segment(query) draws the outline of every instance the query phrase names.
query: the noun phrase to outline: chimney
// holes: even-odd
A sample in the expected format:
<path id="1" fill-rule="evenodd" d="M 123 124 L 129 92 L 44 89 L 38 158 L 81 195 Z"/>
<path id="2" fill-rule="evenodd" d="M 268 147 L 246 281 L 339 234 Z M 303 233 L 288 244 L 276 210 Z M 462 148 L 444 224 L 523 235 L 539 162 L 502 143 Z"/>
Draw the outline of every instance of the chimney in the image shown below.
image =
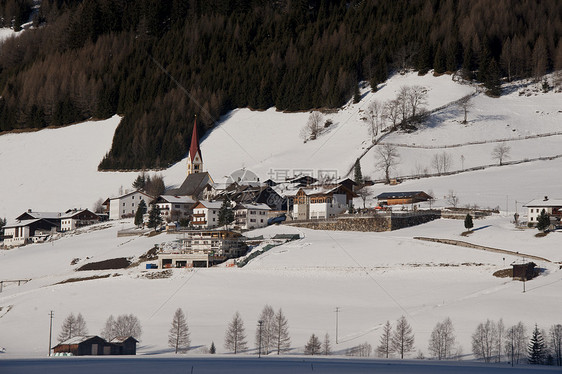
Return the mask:
<path id="1" fill-rule="evenodd" d="M 544 196 L 544 201 L 548 201 L 548 196 Z"/>
<path id="2" fill-rule="evenodd" d="M 32 209 L 28 209 L 28 213 L 31 213 L 32 211 Z"/>

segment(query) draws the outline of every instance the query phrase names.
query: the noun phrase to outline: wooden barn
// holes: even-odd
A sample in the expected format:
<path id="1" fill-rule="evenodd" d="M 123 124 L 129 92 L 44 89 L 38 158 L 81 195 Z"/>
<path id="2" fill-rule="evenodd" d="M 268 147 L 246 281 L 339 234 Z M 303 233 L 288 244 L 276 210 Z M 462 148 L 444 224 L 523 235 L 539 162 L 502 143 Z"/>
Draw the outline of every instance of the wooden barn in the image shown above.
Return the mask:
<path id="1" fill-rule="evenodd" d="M 396 205 L 413 204 L 430 200 L 431 196 L 426 193 L 422 191 L 412 191 L 408 192 L 387 192 L 379 194 L 376 198 L 378 199 L 378 206 L 391 205 Z"/>
<path id="2" fill-rule="evenodd" d="M 536 269 L 535 271 L 536 264 L 533 262 L 526 263 L 512 263 L 513 269 L 513 279 L 516 280 L 521 280 L 521 281 L 533 279 L 536 275 Z"/>
<path id="3" fill-rule="evenodd" d="M 109 342 L 98 336 L 76 336 L 60 343 L 53 348 L 53 353 L 70 353 L 75 356 L 100 355 L 136 355 L 136 345 L 138 342 L 134 337 L 122 337 L 114 338 Z"/>

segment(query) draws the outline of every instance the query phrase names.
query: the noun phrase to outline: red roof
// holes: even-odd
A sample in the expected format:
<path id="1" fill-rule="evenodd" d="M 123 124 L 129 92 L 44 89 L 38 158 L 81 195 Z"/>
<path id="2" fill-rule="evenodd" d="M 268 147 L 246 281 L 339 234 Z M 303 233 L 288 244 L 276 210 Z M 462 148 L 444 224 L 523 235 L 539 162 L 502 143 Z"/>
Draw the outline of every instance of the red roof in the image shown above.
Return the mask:
<path id="1" fill-rule="evenodd" d="M 191 139 L 191 143 L 189 151 L 189 155 L 192 163 L 194 159 L 196 154 L 199 153 L 199 156 L 202 162 L 202 158 L 199 145 L 199 141 L 197 133 L 197 127 L 196 120 L 195 120 L 193 128 L 192 138 Z"/>

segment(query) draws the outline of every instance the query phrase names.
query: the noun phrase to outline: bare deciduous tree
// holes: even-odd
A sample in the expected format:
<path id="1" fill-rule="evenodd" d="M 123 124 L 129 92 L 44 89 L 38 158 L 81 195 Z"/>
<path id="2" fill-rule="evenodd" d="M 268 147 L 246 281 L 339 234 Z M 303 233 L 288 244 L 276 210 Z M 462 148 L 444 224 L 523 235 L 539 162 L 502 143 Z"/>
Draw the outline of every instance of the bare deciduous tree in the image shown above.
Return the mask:
<path id="1" fill-rule="evenodd" d="M 366 200 L 373 194 L 372 190 L 365 186 L 362 187 L 362 188 L 357 191 L 357 195 L 362 199 L 363 203 L 363 207 L 365 210 L 366 206 Z"/>
<path id="2" fill-rule="evenodd" d="M 449 171 L 452 163 L 452 160 L 450 154 L 446 152 L 442 152 L 444 153 L 434 155 L 431 162 L 432 166 L 438 174 L 444 173 Z"/>
<path id="3" fill-rule="evenodd" d="M 472 334 L 472 349 L 473 353 L 477 358 L 481 358 L 486 362 L 490 362 L 493 356 L 496 349 L 496 330 L 494 322 L 488 319 L 485 323 L 480 323 L 477 327 L 476 331 Z"/>
<path id="4" fill-rule="evenodd" d="M 557 324 L 550 327 L 549 331 L 550 345 L 553 355 L 553 357 L 557 366 L 562 366 L 562 324 Z"/>
<path id="5" fill-rule="evenodd" d="M 398 164 L 399 154 L 397 150 L 396 146 L 390 144 L 386 144 L 377 149 L 378 159 L 377 166 L 383 170 L 385 174 L 385 179 L 387 184 L 390 183 L 390 170 Z"/>
<path id="6" fill-rule="evenodd" d="M 381 336 L 379 345 L 377 347 L 377 352 L 379 357 L 388 358 L 393 351 L 391 343 L 392 333 L 392 326 L 388 320 L 383 327 L 383 333 Z"/>
<path id="7" fill-rule="evenodd" d="M 445 197 L 448 204 L 452 205 L 455 209 L 458 206 L 459 202 L 459 198 L 455 191 L 453 190 L 449 190 L 448 195 Z"/>
<path id="8" fill-rule="evenodd" d="M 409 103 L 410 87 L 406 86 L 402 86 L 399 92 L 396 100 L 399 102 L 399 107 L 398 105 L 400 117 L 402 123 L 406 123 L 407 119 L 411 116 L 411 108 Z"/>
<path id="9" fill-rule="evenodd" d="M 265 305 L 258 319 L 260 321 L 262 321 L 261 328 L 258 326 L 255 337 L 255 341 L 256 347 L 262 353 L 266 355 L 270 353 L 271 349 L 275 347 L 275 342 L 273 337 L 275 324 L 275 313 L 273 309 L 270 305 Z M 261 342 L 261 348 L 260 345 L 260 340 Z"/>
<path id="10" fill-rule="evenodd" d="M 290 341 L 288 326 L 288 322 L 281 309 L 280 308 L 274 317 L 274 321 L 272 337 L 274 344 L 274 348 L 277 352 L 278 355 L 290 349 L 291 342 Z"/>
<path id="11" fill-rule="evenodd" d="M 463 110 L 464 114 L 464 119 L 462 123 L 465 124 L 467 123 L 467 116 L 468 112 L 473 106 L 473 104 L 471 100 L 472 97 L 469 95 L 462 98 L 458 101 L 458 106 Z"/>
<path id="12" fill-rule="evenodd" d="M 101 198 L 94 203 L 93 210 L 96 213 L 102 213 L 103 211 L 103 206 L 104 200 L 105 199 Z"/>
<path id="13" fill-rule="evenodd" d="M 391 343 L 394 352 L 396 352 L 402 360 L 406 354 L 414 350 L 414 335 L 411 327 L 404 316 L 403 316 L 397 320 L 396 327 L 392 336 Z"/>
<path id="14" fill-rule="evenodd" d="M 76 318 L 73 313 L 72 313 L 65 318 L 61 327 L 61 331 L 58 337 L 59 342 L 69 339 L 73 337 L 78 336 L 87 335 L 87 329 L 85 321 L 80 312 Z"/>
<path id="15" fill-rule="evenodd" d="M 497 362 L 501 362 L 502 353 L 503 351 L 502 346 L 504 341 L 505 335 L 505 326 L 503 322 L 503 319 L 499 318 L 501 319 L 495 324 L 495 332 L 496 334 L 495 339 L 496 347 L 495 351 L 497 359 Z"/>
<path id="16" fill-rule="evenodd" d="M 428 349 L 438 360 L 447 359 L 452 356 L 453 350 L 455 344 L 455 340 L 454 329 L 450 318 L 446 318 L 443 322 L 438 322 L 434 328 L 431 335 Z"/>
<path id="17" fill-rule="evenodd" d="M 301 131 L 301 136 L 304 141 L 311 140 L 315 140 L 319 136 L 323 129 L 322 125 L 324 118 L 320 112 L 315 111 L 310 114 L 306 125 Z"/>
<path id="18" fill-rule="evenodd" d="M 503 161 L 508 158 L 510 157 L 510 152 L 511 148 L 505 143 L 501 143 L 495 146 L 492 152 L 492 158 L 498 160 L 500 166 L 503 165 Z"/>
<path id="19" fill-rule="evenodd" d="M 346 349 L 346 356 L 365 357 L 369 357 L 371 354 L 372 350 L 372 346 L 367 342 L 364 343 L 359 345 L 351 348 Z"/>
<path id="20" fill-rule="evenodd" d="M 520 358 L 525 355 L 526 351 L 526 346 L 527 340 L 526 329 L 522 322 L 519 322 L 518 324 L 511 327 L 506 331 L 504 346 L 505 352 L 510 356 L 512 363 L 519 363 Z"/>
<path id="21" fill-rule="evenodd" d="M 142 330 L 140 322 L 137 317 L 131 314 L 128 315 L 124 314 L 119 316 L 115 320 L 112 315 L 107 319 L 105 327 L 103 331 L 102 330 L 102 335 L 106 340 L 110 340 L 116 337 L 127 337 L 131 336 L 139 340 L 142 334 Z"/>
<path id="22" fill-rule="evenodd" d="M 415 117 L 419 109 L 427 103 L 427 87 L 416 85 L 409 88 L 407 95 L 407 100 L 410 107 L 410 110 L 412 117 Z"/>
<path id="23" fill-rule="evenodd" d="M 246 349 L 247 345 L 244 325 L 239 312 L 236 312 L 232 320 L 229 324 L 225 336 L 225 342 L 224 344 L 225 348 L 231 351 L 235 354 Z"/>
<path id="24" fill-rule="evenodd" d="M 170 347 L 175 349 L 176 355 L 180 351 L 187 351 L 190 346 L 190 334 L 185 315 L 182 309 L 178 308 L 174 314 L 173 320 L 170 329 L 168 339 L 168 343 Z"/>
<path id="25" fill-rule="evenodd" d="M 396 130 L 396 128 L 399 122 L 400 114 L 400 103 L 399 101 L 395 99 L 396 100 L 390 100 L 386 102 L 385 101 L 384 110 L 384 116 L 386 119 L 387 117 L 390 122 L 392 126 L 392 130 Z"/>
<path id="26" fill-rule="evenodd" d="M 375 100 L 369 104 L 367 111 L 367 115 L 364 121 L 367 123 L 372 142 L 374 143 L 384 121 L 384 106 L 380 102 Z"/>
<path id="27" fill-rule="evenodd" d="M 326 333 L 322 345 L 322 354 L 325 355 L 330 355 L 332 352 L 331 344 L 330 340 L 329 335 L 330 334 Z"/>

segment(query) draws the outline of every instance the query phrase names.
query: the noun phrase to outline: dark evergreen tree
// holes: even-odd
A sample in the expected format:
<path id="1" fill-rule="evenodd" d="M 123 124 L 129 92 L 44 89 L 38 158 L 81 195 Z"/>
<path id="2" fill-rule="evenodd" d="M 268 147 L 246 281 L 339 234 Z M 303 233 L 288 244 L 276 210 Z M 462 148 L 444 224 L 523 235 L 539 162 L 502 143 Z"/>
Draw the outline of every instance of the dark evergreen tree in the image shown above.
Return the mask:
<path id="1" fill-rule="evenodd" d="M 138 175 L 132 185 L 133 187 L 134 188 L 138 190 L 144 190 L 146 182 L 146 177 L 144 173 Z"/>
<path id="2" fill-rule="evenodd" d="M 151 209 L 149 213 L 148 226 L 150 228 L 157 228 L 162 222 L 162 218 L 160 214 L 160 210 L 156 204 L 154 204 Z"/>
<path id="3" fill-rule="evenodd" d="M 536 224 L 537 229 L 541 231 L 545 231 L 550 225 L 550 218 L 549 214 L 546 213 L 545 209 L 542 209 L 538 217 L 537 218 L 537 226 Z"/>
<path id="4" fill-rule="evenodd" d="M 531 364 L 541 365 L 545 363 L 547 352 L 545 343 L 542 334 L 537 325 L 535 325 L 531 339 L 528 345 L 528 362 Z"/>
<path id="5" fill-rule="evenodd" d="M 0 229 L 2 229 L 7 223 L 6 218 L 0 218 Z"/>
<path id="6" fill-rule="evenodd" d="M 143 223 L 143 217 L 147 210 L 146 203 L 142 199 L 138 205 L 135 215 L 134 224 L 137 226 L 141 226 Z"/>
<path id="7" fill-rule="evenodd" d="M 211 354 L 215 354 L 216 352 L 216 348 L 214 344 L 214 342 L 212 342 L 210 347 L 209 352 Z"/>
<path id="8" fill-rule="evenodd" d="M 363 185 L 363 179 L 360 162 L 360 159 L 358 158 L 355 163 L 354 168 L 354 180 L 359 186 Z"/>
<path id="9" fill-rule="evenodd" d="M 487 94 L 493 97 L 499 97 L 501 94 L 501 73 L 498 65 L 495 59 L 491 59 L 486 73 L 486 79 L 484 83 L 485 87 L 488 89 Z"/>
<path id="10" fill-rule="evenodd" d="M 467 214 L 464 221 L 464 225 L 466 229 L 470 231 L 473 227 L 473 219 L 471 215 L 469 214 Z"/>
<path id="11" fill-rule="evenodd" d="M 320 354 L 321 352 L 321 343 L 318 337 L 314 334 L 312 334 L 309 340 L 305 346 L 304 349 L 304 354 L 307 355 L 311 355 Z"/>
<path id="12" fill-rule="evenodd" d="M 360 91 L 359 86 L 357 83 L 355 86 L 353 99 L 353 103 L 356 104 L 360 102 L 361 100 L 361 95 Z"/>
<path id="13" fill-rule="evenodd" d="M 233 212 L 230 200 L 226 195 L 221 206 L 219 210 L 218 217 L 218 224 L 219 226 L 223 226 L 228 225 L 234 221 L 234 212 Z"/>

